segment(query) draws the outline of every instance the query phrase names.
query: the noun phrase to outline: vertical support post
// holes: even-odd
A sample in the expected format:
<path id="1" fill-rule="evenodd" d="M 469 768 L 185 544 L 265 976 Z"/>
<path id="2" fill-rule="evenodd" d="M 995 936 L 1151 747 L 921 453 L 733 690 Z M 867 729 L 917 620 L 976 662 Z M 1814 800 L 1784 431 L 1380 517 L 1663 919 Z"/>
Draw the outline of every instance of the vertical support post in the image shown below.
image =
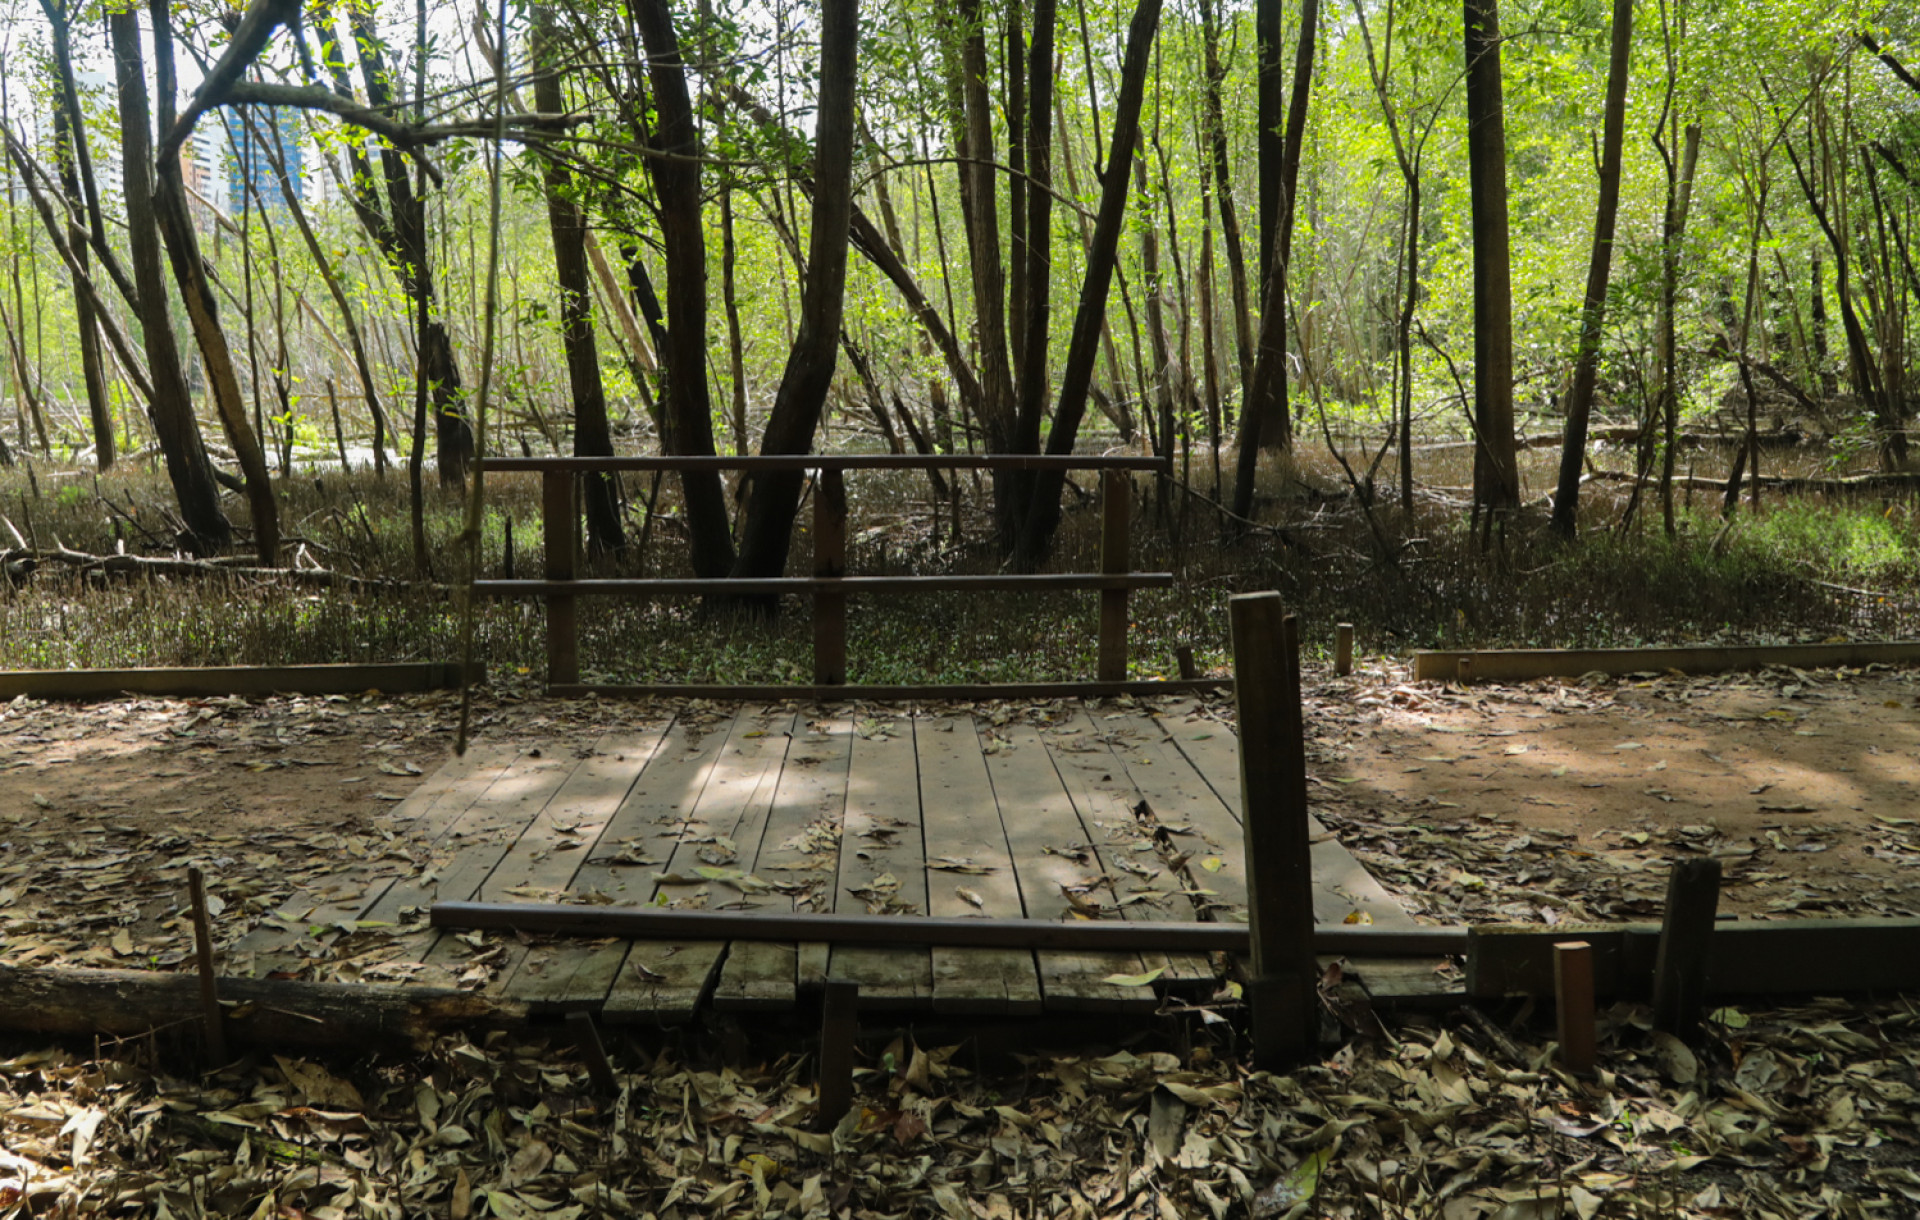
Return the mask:
<path id="1" fill-rule="evenodd" d="M 591 1014 L 583 1009 L 567 1012 L 565 1020 L 595 1087 L 603 1096 L 613 1097 L 619 1094 L 619 1084 Z"/>
<path id="2" fill-rule="evenodd" d="M 838 469 L 823 469 L 816 480 L 814 507 L 814 575 L 818 578 L 840 579 L 846 575 L 846 531 L 847 509 L 843 475 Z M 816 590 L 813 597 L 814 681 L 816 685 L 843 685 L 846 680 L 846 600 L 843 592 Z"/>
<path id="3" fill-rule="evenodd" d="M 1120 470 L 1103 471 L 1102 497 L 1101 570 L 1103 574 L 1127 574 L 1130 570 L 1131 478 L 1127 471 Z M 1128 656 L 1128 589 L 1108 588 L 1100 592 L 1097 679 L 1104 682 L 1126 681 Z"/>
<path id="4" fill-rule="evenodd" d="M 1464 687 L 1472 682 L 1473 668 L 1473 662 L 1471 656 L 1463 656 L 1457 659 L 1456 670 L 1456 678 L 1458 685 Z"/>
<path id="5" fill-rule="evenodd" d="M 1656 959 L 1652 1005 L 1654 1028 L 1690 1042 L 1697 1032 L 1706 989 L 1711 937 L 1716 916 L 1721 876 L 1721 862 L 1708 856 L 1676 860 L 1672 868 Z"/>
<path id="6" fill-rule="evenodd" d="M 572 475 L 569 471 L 549 470 L 542 472 L 545 579 L 549 581 L 573 581 L 576 575 L 577 527 Z M 548 685 L 578 683 L 579 676 L 576 607 L 572 594 L 549 593 L 546 597 Z"/>
<path id="7" fill-rule="evenodd" d="M 203 873 L 198 867 L 188 869 L 190 905 L 195 938 L 195 952 L 208 1058 L 211 1066 L 224 1065 L 228 1060 L 223 1013 L 218 1000 L 210 920 Z"/>
<path id="8" fill-rule="evenodd" d="M 1335 656 L 1335 673 L 1339 676 L 1349 676 L 1352 670 L 1353 638 L 1353 627 L 1351 623 L 1338 623 L 1336 627 Z"/>
<path id="9" fill-rule="evenodd" d="M 1300 709 L 1297 620 L 1284 615 L 1277 592 L 1236 595 L 1230 599 L 1251 943 L 1251 1000 L 1255 1061 L 1265 1067 L 1285 1066 L 1311 1051 L 1317 1032 L 1313 909 L 1302 714 Z"/>
<path id="10" fill-rule="evenodd" d="M 849 981 L 830 979 L 825 984 L 819 1058 L 818 1101 L 818 1120 L 821 1128 L 832 1129 L 851 1108 L 853 1057 L 857 1023 L 858 984 Z"/>
<path id="11" fill-rule="evenodd" d="M 1593 955 L 1590 943 L 1585 941 L 1560 942 L 1553 946 L 1557 1023 L 1560 1059 L 1566 1070 L 1575 1075 L 1591 1075 L 1596 1065 L 1597 1049 Z"/>
<path id="12" fill-rule="evenodd" d="M 1175 648 L 1176 661 L 1180 678 L 1189 681 L 1197 679 L 1199 675 L 1192 646 L 1181 645 Z"/>

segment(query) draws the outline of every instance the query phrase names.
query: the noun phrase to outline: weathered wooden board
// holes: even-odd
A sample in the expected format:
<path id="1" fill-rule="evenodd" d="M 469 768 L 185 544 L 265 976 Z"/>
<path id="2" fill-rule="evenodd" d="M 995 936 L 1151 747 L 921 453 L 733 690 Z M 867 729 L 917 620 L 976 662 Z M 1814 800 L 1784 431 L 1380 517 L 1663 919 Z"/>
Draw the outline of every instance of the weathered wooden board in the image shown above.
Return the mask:
<path id="1" fill-rule="evenodd" d="M 1143 799 L 1159 832 L 1186 858 L 1185 869 L 1203 916 L 1245 923 L 1248 898 L 1244 846 L 1238 819 L 1149 717 L 1130 711 L 1121 713 L 1094 713 L 1114 755 Z"/>
<path id="2" fill-rule="evenodd" d="M 1382 927 L 1411 927 L 1417 924 L 1409 912 L 1317 818 L 1309 818 L 1316 923 L 1342 923 L 1350 918 Z M 1226 726 L 1177 706 L 1164 717 L 1150 718 L 1166 736 L 1169 743 L 1190 761 L 1194 771 L 1215 791 L 1224 805 L 1238 818 L 1241 808 L 1237 741 Z"/>
<path id="3" fill-rule="evenodd" d="M 606 735 L 574 768 L 563 785 L 506 850 L 475 892 L 476 901 L 558 901 L 590 849 L 640 776 L 664 735 L 662 728 Z M 502 943 L 488 991 L 508 995 L 545 1011 L 562 998 L 555 995 L 572 976 L 571 952 L 529 946 L 516 938 Z M 450 968 L 469 956 L 467 942 L 443 937 L 428 952 L 425 962 Z"/>
<path id="4" fill-rule="evenodd" d="M 725 907 L 756 906 L 763 896 L 743 863 L 742 844 L 757 844 L 766 825 L 795 718 L 793 713 L 747 708 L 737 716 L 719 757 L 712 762 L 688 823 L 666 864 L 663 881 L 656 893 L 670 905 Z M 661 943 L 636 941 L 630 948 L 627 967 L 613 982 L 602 1010 L 608 1020 L 678 1024 L 690 1020 L 715 983 L 728 946 L 721 942 Z"/>
<path id="5" fill-rule="evenodd" d="M 943 715 L 917 725 L 915 741 L 920 770 L 921 806 L 926 848 L 927 913 L 947 917 L 1019 918 L 1025 915 L 1008 845 L 972 717 Z M 1016 1014 L 1040 1012 L 1042 999 L 1033 952 L 1023 950 L 934 947 L 932 954 L 934 1008 L 942 1012 Z"/>
<path id="6" fill-rule="evenodd" d="M 853 730 L 852 722 L 843 716 L 798 725 L 775 791 L 771 812 L 759 842 L 753 846 L 751 872 L 774 889 L 754 897 L 761 908 L 785 912 L 830 910 L 846 796 L 846 780 Z M 796 1005 L 798 987 L 824 984 L 829 951 L 824 943 L 797 945 L 791 942 L 733 942 L 713 997 L 716 1010 L 790 1009 Z M 748 845 L 741 843 L 742 859 L 747 859 Z"/>
<path id="7" fill-rule="evenodd" d="M 1091 841 L 1097 846 L 1116 901 L 1128 922 L 1184 922 L 1196 919 L 1196 907 L 1185 891 L 1185 879 L 1169 869 L 1150 828 L 1134 812 L 1141 798 L 1101 734 L 1101 730 L 1084 707 L 1075 707 L 1047 736 L 1050 756 Z M 1157 988 L 1185 994 L 1213 991 L 1219 978 L 1206 954 L 1148 951 L 1141 954 L 1144 969 L 1161 971 Z"/>
<path id="8" fill-rule="evenodd" d="M 993 731 L 992 750 L 985 759 L 1022 904 L 1029 918 L 1081 918 L 1070 893 L 1082 906 L 1112 906 L 1115 899 L 1103 854 L 1081 821 L 1036 727 L 1015 723 Z M 1035 952 L 1043 1001 L 1048 1011 L 1151 1011 L 1159 1000 L 1150 983 L 1152 968 L 1143 964 L 1141 953 L 1085 953 L 1046 950 Z M 1113 976 L 1142 978 L 1141 982 L 1123 985 L 1104 981 Z"/>
<path id="9" fill-rule="evenodd" d="M 916 754 L 917 720 L 910 714 L 877 713 L 857 721 L 851 747 L 840 857 L 832 905 L 834 913 L 859 915 L 876 909 L 926 914 L 927 884 Z M 829 978 L 857 983 L 863 1003 L 915 1009 L 931 1004 L 933 993 L 930 952 L 925 948 L 893 949 L 839 945 L 830 951 Z"/>

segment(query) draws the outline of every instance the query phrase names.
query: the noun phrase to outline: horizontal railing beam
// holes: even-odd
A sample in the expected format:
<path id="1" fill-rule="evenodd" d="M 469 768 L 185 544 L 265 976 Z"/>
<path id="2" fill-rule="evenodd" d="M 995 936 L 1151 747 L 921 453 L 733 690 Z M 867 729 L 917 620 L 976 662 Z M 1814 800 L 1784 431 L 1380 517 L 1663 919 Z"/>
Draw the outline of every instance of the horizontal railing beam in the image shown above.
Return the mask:
<path id="1" fill-rule="evenodd" d="M 851 700 L 896 703 L 941 700 L 1000 700 L 1095 699 L 1125 696 L 1155 698 L 1232 689 L 1232 678 L 1131 680 L 1115 682 L 1075 681 L 831 685 L 682 683 L 660 683 L 636 685 L 580 683 L 548 684 L 547 693 L 554 698 L 688 698 L 733 701 L 802 700 L 825 703 Z"/>
<path id="2" fill-rule="evenodd" d="M 832 470 L 850 471 L 953 469 L 1007 470 L 1125 470 L 1171 473 L 1169 459 L 1138 455 L 898 454 L 806 454 L 800 455 L 699 456 L 643 455 L 604 457 L 490 457 L 479 460 L 478 466 L 490 473 L 629 471 L 761 471 Z"/>
<path id="3" fill-rule="evenodd" d="M 1229 923 L 1120 922 L 807 914 L 750 913 L 533 903 L 437 902 L 430 909 L 430 924 L 440 928 L 513 930 L 569 936 L 641 938 L 651 940 L 755 940 L 1091 951 L 1143 950 L 1248 953 L 1249 925 Z M 1465 927 L 1383 928 L 1335 925 L 1315 928 L 1315 952 L 1360 957 L 1464 954 L 1469 938 Z"/>
<path id="4" fill-rule="evenodd" d="M 476 593 L 499 597 L 541 596 L 558 594 L 575 596 L 701 594 L 753 596 L 831 592 L 847 596 L 899 593 L 1010 591 L 1039 592 L 1173 587 L 1173 573 L 1162 573 L 899 576 L 842 577 L 585 579 L 569 581 L 537 580 L 477 580 L 472 584 Z"/>

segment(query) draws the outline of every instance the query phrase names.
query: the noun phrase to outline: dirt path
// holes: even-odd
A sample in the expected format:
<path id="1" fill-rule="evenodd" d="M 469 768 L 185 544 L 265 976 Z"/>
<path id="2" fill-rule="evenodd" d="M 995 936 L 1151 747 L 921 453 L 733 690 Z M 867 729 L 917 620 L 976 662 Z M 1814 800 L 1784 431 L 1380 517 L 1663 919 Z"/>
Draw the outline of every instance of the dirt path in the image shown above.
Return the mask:
<path id="1" fill-rule="evenodd" d="M 1920 840 L 1914 794 L 1920 781 L 1920 673 L 1875 667 L 1867 671 L 1774 671 L 1700 678 L 1669 676 L 1590 684 L 1555 682 L 1459 689 L 1387 683 L 1385 674 L 1318 685 L 1310 714 L 1316 757 L 1315 808 L 1378 876 L 1423 914 L 1444 920 L 1546 922 L 1655 918 L 1663 900 L 1668 861 L 1703 852 L 1721 859 L 1725 873 L 1722 909 L 1746 916 L 1920 914 Z"/>

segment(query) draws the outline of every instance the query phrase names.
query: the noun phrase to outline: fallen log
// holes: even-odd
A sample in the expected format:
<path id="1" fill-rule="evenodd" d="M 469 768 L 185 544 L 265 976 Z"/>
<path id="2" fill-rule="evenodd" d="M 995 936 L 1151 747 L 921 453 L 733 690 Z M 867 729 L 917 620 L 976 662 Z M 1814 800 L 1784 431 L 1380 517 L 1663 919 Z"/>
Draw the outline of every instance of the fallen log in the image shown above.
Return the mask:
<path id="1" fill-rule="evenodd" d="M 1588 436 L 1589 443 L 1631 443 L 1641 439 L 1640 425 L 1611 425 L 1590 429 Z M 1677 444 L 1692 447 L 1713 444 L 1734 444 L 1744 440 L 1744 432 L 1713 433 L 1688 431 L 1676 435 Z M 1794 447 L 1807 438 L 1796 427 L 1757 434 L 1757 440 L 1764 447 Z M 1518 436 L 1515 440 L 1516 450 L 1556 448 L 1564 444 L 1564 433 L 1553 432 Z M 1415 452 L 1431 452 L 1472 448 L 1477 442 L 1471 439 L 1437 442 L 1414 446 Z"/>
<path id="2" fill-rule="evenodd" d="M 1869 490 L 1920 488 L 1920 472 L 1892 471 L 1839 477 L 1762 476 L 1758 481 L 1763 488 L 1792 492 L 1814 492 L 1830 494 Z M 1673 483 L 1677 488 L 1724 493 L 1726 480 L 1698 476 L 1676 476 Z M 1603 482 L 1632 483 L 1638 478 L 1632 472 L 1595 470 L 1588 477 Z M 1649 486 L 1657 485 L 1658 478 L 1650 474 L 1646 480 Z M 1743 485 L 1749 485 L 1755 480 L 1751 474 L 1743 477 Z"/>
<path id="3" fill-rule="evenodd" d="M 526 1022 L 526 1006 L 475 993 L 437 988 L 304 982 L 298 980 L 225 978 L 219 982 L 229 1042 L 266 1047 L 423 1047 L 437 1034 L 461 1026 L 513 1026 Z M 61 1036 L 132 1036 L 201 1021 L 199 980 L 192 974 L 98 969 L 0 968 L 0 1031 Z"/>

